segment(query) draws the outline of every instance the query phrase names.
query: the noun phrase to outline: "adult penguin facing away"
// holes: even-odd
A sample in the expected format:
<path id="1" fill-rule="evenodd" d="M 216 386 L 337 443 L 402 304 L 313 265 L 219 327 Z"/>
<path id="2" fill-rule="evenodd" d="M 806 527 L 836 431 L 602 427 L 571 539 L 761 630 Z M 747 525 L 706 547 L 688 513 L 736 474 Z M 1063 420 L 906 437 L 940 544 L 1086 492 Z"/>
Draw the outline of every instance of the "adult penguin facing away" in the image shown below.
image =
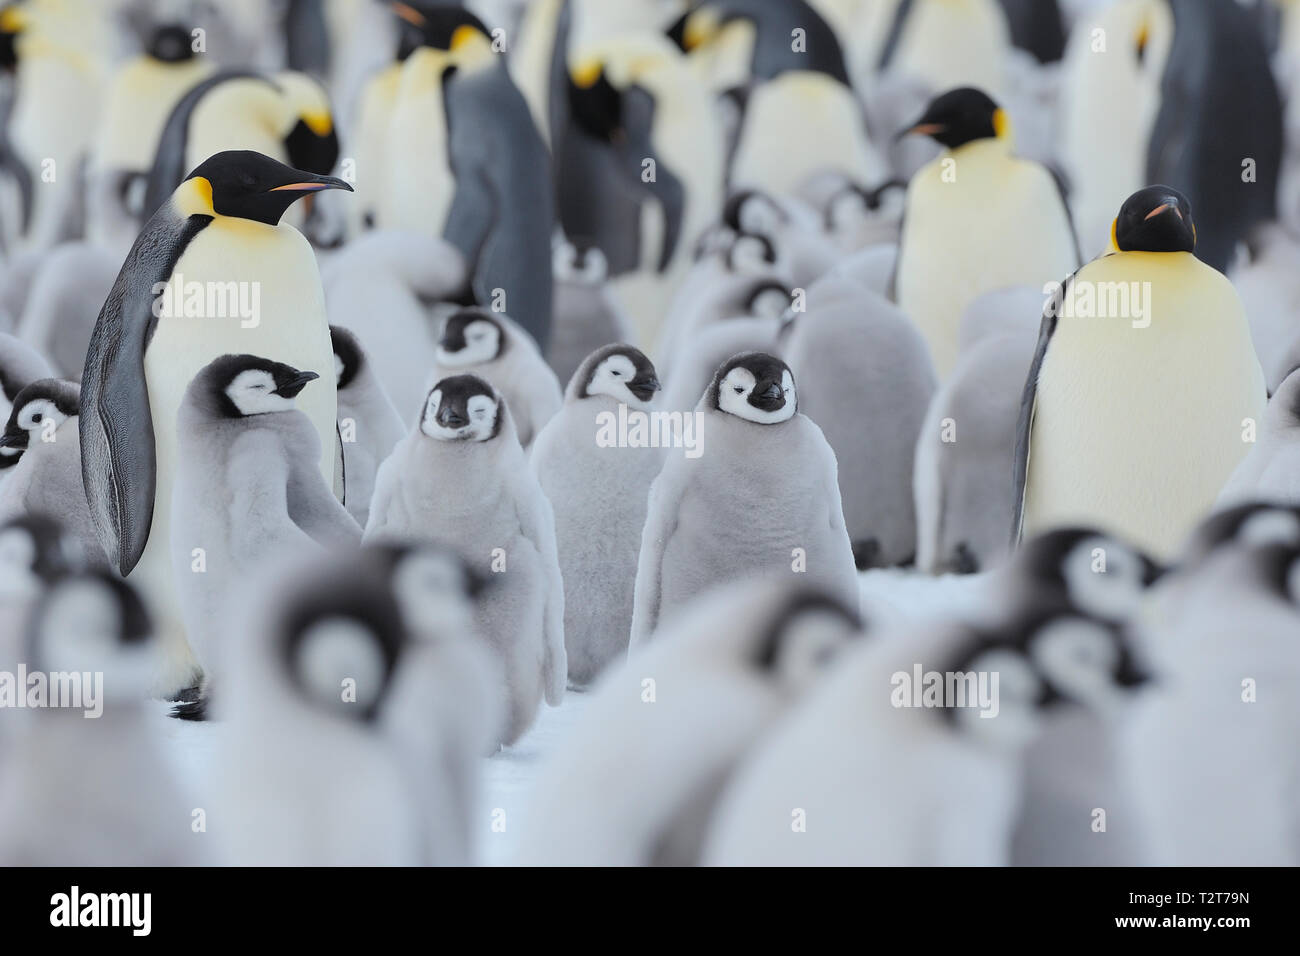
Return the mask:
<path id="1" fill-rule="evenodd" d="M 217 153 L 195 169 L 151 219 L 134 244 L 96 322 L 83 371 L 80 426 L 83 478 L 99 540 L 114 567 L 125 576 L 143 562 L 144 589 L 159 616 L 166 664 L 154 691 L 162 695 L 190 686 L 197 674 L 183 636 L 171 582 L 169 547 L 171 497 L 177 450 L 177 413 L 190 380 L 214 358 L 229 353 L 253 352 L 298 368 L 331 368 L 333 355 L 316 258 L 303 235 L 279 220 L 294 202 L 317 190 L 350 187 L 342 180 L 300 171 L 248 150 Z M 320 466 L 328 481 L 333 479 L 336 448 L 336 402 L 334 382 L 328 378 L 300 404 L 318 432 L 322 450 Z"/>
<path id="2" fill-rule="evenodd" d="M 245 71 L 228 71 L 207 78 L 189 90 L 174 107 L 159 138 L 141 212 L 141 222 L 149 219 L 183 180 L 185 172 L 220 151 L 235 149 L 253 150 L 312 173 L 329 174 L 337 160 L 339 145 L 325 92 L 316 81 L 304 75 L 288 72 L 269 77 Z"/>
<path id="3" fill-rule="evenodd" d="M 407 59 L 402 82 L 408 85 L 439 85 L 445 117 L 446 160 L 455 182 L 441 235 L 458 248 L 470 264 L 469 291 L 477 304 L 509 312 L 544 350 L 549 339 L 552 305 L 551 243 L 555 220 L 550 158 L 521 93 L 517 90 L 485 24 L 465 9 L 424 2 L 394 5 L 407 27 L 418 32 L 419 46 Z M 405 163 L 392 182 L 402 188 L 412 170 L 410 160 L 418 163 L 417 181 L 427 181 L 429 156 L 397 156 L 396 161 Z"/>
<path id="4" fill-rule="evenodd" d="M 1016 537 L 1066 525 L 1087 525 L 1128 538 L 1159 560 L 1168 560 L 1212 504 L 1233 470 L 1249 451 L 1248 430 L 1262 419 L 1267 394 L 1240 300 L 1225 276 L 1194 258 L 1198 234 L 1187 198 L 1166 185 L 1142 188 L 1124 203 L 1112 228 L 1113 253 L 1093 261 L 1069 279 L 1047 307 L 1022 402 L 1016 453 Z"/>
<path id="5" fill-rule="evenodd" d="M 669 33 L 695 59 L 704 58 L 717 92 L 729 94 L 741 113 L 729 153 L 728 184 L 755 187 L 777 194 L 790 194 L 812 175 L 826 169 L 836 170 L 856 182 L 873 185 L 887 177 L 885 166 L 867 139 L 864 115 L 851 87 L 840 43 L 829 23 L 805 0 L 708 0 L 693 7 Z M 817 142 L 816 150 L 790 149 L 790 143 Z"/>

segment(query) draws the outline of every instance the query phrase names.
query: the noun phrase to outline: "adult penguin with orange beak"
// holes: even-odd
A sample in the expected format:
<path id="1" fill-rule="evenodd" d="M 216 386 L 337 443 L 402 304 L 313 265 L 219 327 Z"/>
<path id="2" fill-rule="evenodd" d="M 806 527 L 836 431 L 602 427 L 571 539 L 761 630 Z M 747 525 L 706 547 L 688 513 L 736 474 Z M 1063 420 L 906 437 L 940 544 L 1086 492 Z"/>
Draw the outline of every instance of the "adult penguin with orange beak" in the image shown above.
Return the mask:
<path id="1" fill-rule="evenodd" d="M 153 691 L 166 698 L 197 683 L 198 670 L 186 643 L 174 595 L 170 556 L 171 506 L 177 451 L 177 415 L 188 385 L 199 370 L 221 355 L 251 353 L 298 368 L 332 368 L 333 353 L 320 278 L 312 249 L 301 233 L 279 220 L 295 201 L 323 189 L 352 189 L 344 180 L 297 170 L 254 151 L 224 151 L 196 167 L 146 224 L 135 242 L 97 319 L 83 370 L 80 436 L 84 484 L 98 538 L 113 567 L 140 584 L 160 625 L 166 659 Z M 337 396 L 331 379 L 299 401 L 320 437 L 320 467 L 328 482 L 335 478 Z"/>

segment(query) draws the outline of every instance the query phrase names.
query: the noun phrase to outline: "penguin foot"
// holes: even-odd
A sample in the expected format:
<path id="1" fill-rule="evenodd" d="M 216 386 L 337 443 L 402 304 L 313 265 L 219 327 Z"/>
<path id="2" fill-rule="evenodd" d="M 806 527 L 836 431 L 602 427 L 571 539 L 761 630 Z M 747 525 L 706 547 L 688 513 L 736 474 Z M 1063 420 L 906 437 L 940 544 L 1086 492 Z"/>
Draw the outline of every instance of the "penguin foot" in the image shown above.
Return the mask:
<path id="1" fill-rule="evenodd" d="M 878 539 L 873 537 L 853 542 L 852 549 L 856 568 L 861 571 L 867 570 L 881 566 L 881 549 Z"/>
<path id="2" fill-rule="evenodd" d="M 979 572 L 979 560 L 970 550 L 966 542 L 960 542 L 955 547 L 947 568 L 950 573 L 959 574 L 973 574 Z"/>

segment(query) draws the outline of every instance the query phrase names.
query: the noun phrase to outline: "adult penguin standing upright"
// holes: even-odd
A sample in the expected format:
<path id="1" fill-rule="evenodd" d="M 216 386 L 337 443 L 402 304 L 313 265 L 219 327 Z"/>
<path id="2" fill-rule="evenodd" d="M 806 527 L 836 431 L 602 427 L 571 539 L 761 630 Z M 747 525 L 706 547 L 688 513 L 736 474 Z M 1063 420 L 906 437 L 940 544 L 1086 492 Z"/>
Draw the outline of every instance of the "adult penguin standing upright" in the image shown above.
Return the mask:
<path id="1" fill-rule="evenodd" d="M 440 235 L 460 250 L 469 264 L 469 291 L 477 304 L 511 314 L 545 349 L 551 324 L 552 298 L 551 245 L 555 219 L 550 159 L 524 99 L 515 85 L 486 25 L 465 9 L 424 1 L 393 4 L 407 34 L 418 47 L 406 58 L 397 99 L 390 120 L 388 202 L 379 204 L 380 226 L 398 225 Z M 443 200 L 421 213 L 421 221 L 392 223 L 394 207 L 429 179 L 430 163 L 445 164 L 452 184 Z M 425 147 L 435 149 L 441 132 L 445 157 L 403 147 L 409 133 L 403 103 L 441 104 L 442 115 L 432 115 L 425 105 L 418 125 L 430 135 Z"/>
<path id="2" fill-rule="evenodd" d="M 1105 6 L 1073 31 L 1064 62 L 1062 80 L 1062 159 L 1070 183 L 1085 254 L 1102 248 L 1113 212 L 1132 192 L 1151 182 L 1167 183 L 1184 193 L 1196 210 L 1201 234 L 1196 257 L 1222 271 L 1228 267 L 1238 244 L 1255 224 L 1274 217 L 1283 143 L 1283 112 L 1257 13 L 1251 5 L 1190 0 L 1135 0 Z"/>
<path id="3" fill-rule="evenodd" d="M 725 157 L 723 135 L 703 84 L 680 53 L 665 37 L 648 34 L 612 38 L 572 52 L 564 126 L 553 132 L 560 220 L 566 236 L 576 244 L 598 247 L 606 260 L 611 287 L 633 321 L 639 344 L 652 347 L 673 294 L 690 266 L 693 244 L 718 217 L 724 201 Z"/>
<path id="4" fill-rule="evenodd" d="M 339 145 L 325 91 L 317 81 L 303 74 L 287 72 L 272 76 L 242 71 L 226 71 L 207 78 L 190 89 L 174 107 L 161 134 L 149 174 L 141 215 L 142 223 L 152 216 L 183 180 L 186 172 L 220 151 L 238 149 L 253 150 L 306 171 L 323 175 L 330 172 L 338 158 Z"/>
<path id="5" fill-rule="evenodd" d="M 998 104 L 980 89 L 962 88 L 939 95 L 907 132 L 926 135 L 946 147 L 945 152 L 918 171 L 909 183 L 894 281 L 895 299 L 926 336 L 939 377 L 945 377 L 958 357 L 958 323 L 967 306 L 980 295 L 1015 285 L 1043 286 L 1071 274 L 1080 263 L 1068 207 L 1053 176 L 1045 167 L 1014 155 L 1010 122 Z"/>
<path id="6" fill-rule="evenodd" d="M 1210 508 L 1234 469 L 1251 448 L 1253 429 L 1263 417 L 1267 395 L 1243 307 L 1228 279 L 1194 257 L 1198 232 L 1188 200 L 1170 186 L 1156 185 L 1139 190 L 1124 203 L 1112 227 L 1112 253 L 1092 261 L 1070 278 L 1045 311 L 1036 353 L 1025 387 L 1018 427 L 1015 475 L 1015 538 L 1069 525 L 1091 526 L 1129 539 L 1159 560 L 1168 560 Z"/>
<path id="7" fill-rule="evenodd" d="M 227 151 L 211 157 L 192 172 L 148 222 L 132 248 L 96 322 L 83 371 L 80 428 L 83 480 L 99 540 L 113 567 L 126 576 L 139 566 L 139 581 L 159 618 L 165 660 L 153 691 L 164 697 L 193 686 L 199 674 L 183 635 L 170 568 L 170 510 L 177 451 L 177 414 L 188 384 L 199 370 L 220 355 L 250 351 L 297 368 L 332 368 L 333 353 L 316 259 L 305 237 L 279 220 L 294 202 L 317 190 L 349 187 L 343 180 L 300 171 L 250 151 Z M 332 376 L 300 403 L 316 429 L 322 448 L 320 468 L 333 481 L 336 449 L 336 394 Z"/>
<path id="8" fill-rule="evenodd" d="M 719 92 L 729 95 L 740 109 L 739 123 L 729 150 L 728 179 L 732 188 L 749 187 L 783 195 L 793 193 L 810 175 L 830 168 L 867 187 L 887 178 L 884 163 L 868 141 L 864 113 L 853 92 L 838 37 L 824 18 L 806 0 L 707 0 L 692 7 L 669 33 L 691 56 L 713 60 L 706 68 Z M 792 143 L 817 143 L 816 150 L 793 149 Z"/>

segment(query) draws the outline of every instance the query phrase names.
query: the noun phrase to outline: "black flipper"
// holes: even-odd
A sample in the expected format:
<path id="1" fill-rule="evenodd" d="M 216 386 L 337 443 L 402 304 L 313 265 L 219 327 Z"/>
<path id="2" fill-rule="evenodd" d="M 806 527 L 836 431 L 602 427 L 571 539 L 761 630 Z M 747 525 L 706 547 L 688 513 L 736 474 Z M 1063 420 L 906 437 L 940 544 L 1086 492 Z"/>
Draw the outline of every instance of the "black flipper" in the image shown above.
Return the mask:
<path id="1" fill-rule="evenodd" d="M 136 566 L 147 544 L 153 515 L 156 480 L 155 446 L 144 364 L 145 351 L 157 321 L 153 313 L 156 284 L 167 282 L 175 265 L 193 237 L 211 222 L 211 217 L 198 215 L 179 220 L 168 203 L 150 220 L 134 243 L 99 315 L 89 344 L 81 384 L 81 412 L 79 423 L 83 481 L 97 536 L 113 566 L 125 577 Z"/>

